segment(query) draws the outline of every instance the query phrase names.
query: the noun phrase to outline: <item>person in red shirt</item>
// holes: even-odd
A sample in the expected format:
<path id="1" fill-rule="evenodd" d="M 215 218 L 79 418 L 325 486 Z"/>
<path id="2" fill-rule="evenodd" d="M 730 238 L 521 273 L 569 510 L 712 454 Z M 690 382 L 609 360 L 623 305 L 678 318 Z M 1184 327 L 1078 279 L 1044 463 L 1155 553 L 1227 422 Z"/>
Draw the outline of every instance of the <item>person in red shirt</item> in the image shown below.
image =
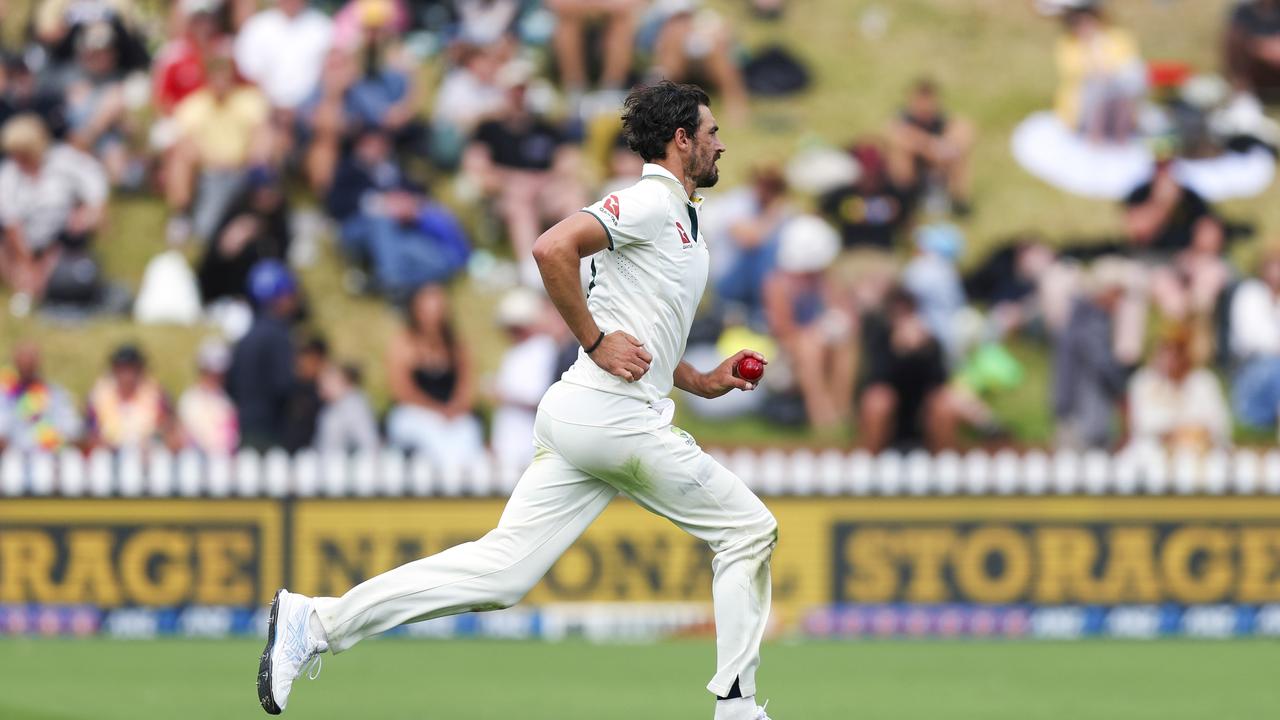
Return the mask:
<path id="1" fill-rule="evenodd" d="M 166 44 L 157 55 L 153 68 L 154 94 L 155 104 L 162 114 L 169 116 L 178 103 L 188 95 L 204 86 L 206 79 L 206 61 L 216 43 L 225 36 L 218 16 L 219 0 L 184 0 L 179 5 L 186 14 L 185 31 L 180 36 Z"/>

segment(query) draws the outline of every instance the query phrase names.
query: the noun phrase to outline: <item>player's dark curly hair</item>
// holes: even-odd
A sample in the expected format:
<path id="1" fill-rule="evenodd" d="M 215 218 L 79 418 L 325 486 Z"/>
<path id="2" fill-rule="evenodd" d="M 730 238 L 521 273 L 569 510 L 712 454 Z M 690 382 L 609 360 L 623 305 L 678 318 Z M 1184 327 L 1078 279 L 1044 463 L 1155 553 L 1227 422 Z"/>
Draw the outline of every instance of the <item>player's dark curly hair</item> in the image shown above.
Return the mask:
<path id="1" fill-rule="evenodd" d="M 646 161 L 665 158 L 667 145 L 674 136 L 677 128 L 683 128 L 691 135 L 696 133 L 700 120 L 699 105 L 709 105 L 709 98 L 705 91 L 695 85 L 663 81 L 656 84 L 636 89 L 629 94 L 625 101 L 625 111 L 622 118 L 624 134 L 629 147 Z"/>

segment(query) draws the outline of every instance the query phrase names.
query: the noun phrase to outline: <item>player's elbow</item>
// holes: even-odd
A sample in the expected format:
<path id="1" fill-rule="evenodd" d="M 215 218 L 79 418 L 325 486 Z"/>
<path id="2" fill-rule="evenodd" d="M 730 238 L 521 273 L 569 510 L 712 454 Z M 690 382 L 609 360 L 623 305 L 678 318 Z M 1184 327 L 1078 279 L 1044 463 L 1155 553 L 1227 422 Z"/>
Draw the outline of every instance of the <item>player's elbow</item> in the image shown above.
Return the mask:
<path id="1" fill-rule="evenodd" d="M 553 228 L 541 234 L 536 240 L 532 249 L 532 254 L 535 261 L 540 268 L 544 268 L 555 261 L 556 257 L 564 254 L 564 245 L 563 238 L 558 237 Z"/>

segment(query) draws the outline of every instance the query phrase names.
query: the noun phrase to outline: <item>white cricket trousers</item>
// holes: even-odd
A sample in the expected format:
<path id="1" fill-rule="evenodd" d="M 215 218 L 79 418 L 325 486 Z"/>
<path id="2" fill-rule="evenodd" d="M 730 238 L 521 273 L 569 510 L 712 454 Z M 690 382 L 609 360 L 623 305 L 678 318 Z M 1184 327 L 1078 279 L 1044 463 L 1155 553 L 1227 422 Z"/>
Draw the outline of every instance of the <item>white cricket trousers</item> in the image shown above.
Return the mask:
<path id="1" fill-rule="evenodd" d="M 496 528 L 480 539 L 404 565 L 359 584 L 340 598 L 316 598 L 315 607 L 333 653 L 345 651 L 360 640 L 402 624 L 471 611 L 502 609 L 518 603 L 620 492 L 707 543 L 714 552 L 712 589 L 717 635 L 717 671 L 707 688 L 718 696 L 726 696 L 737 679 L 743 696 L 755 695 L 759 650 L 771 604 L 770 558 L 777 539 L 777 524 L 771 513 L 743 482 L 699 448 L 692 437 L 670 425 L 670 413 L 642 401 L 559 381 L 550 389 L 539 406 L 535 426 L 535 458 L 514 489 Z"/>

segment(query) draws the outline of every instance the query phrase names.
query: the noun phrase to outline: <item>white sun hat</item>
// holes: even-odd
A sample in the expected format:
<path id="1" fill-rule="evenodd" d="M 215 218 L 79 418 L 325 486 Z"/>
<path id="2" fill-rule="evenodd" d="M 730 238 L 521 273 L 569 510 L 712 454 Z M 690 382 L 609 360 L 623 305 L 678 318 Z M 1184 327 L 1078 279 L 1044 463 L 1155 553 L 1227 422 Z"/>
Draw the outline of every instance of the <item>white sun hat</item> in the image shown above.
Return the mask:
<path id="1" fill-rule="evenodd" d="M 526 287 L 517 287 L 507 292 L 500 301 L 495 314 L 497 322 L 503 328 L 523 328 L 536 324 L 542 315 L 543 307 L 543 299 L 539 292 Z"/>
<path id="2" fill-rule="evenodd" d="M 781 232 L 777 257 L 777 264 L 782 270 L 799 273 L 819 272 L 830 266 L 840 250 L 840 239 L 836 230 L 824 220 L 814 215 L 800 215 L 787 222 Z"/>

